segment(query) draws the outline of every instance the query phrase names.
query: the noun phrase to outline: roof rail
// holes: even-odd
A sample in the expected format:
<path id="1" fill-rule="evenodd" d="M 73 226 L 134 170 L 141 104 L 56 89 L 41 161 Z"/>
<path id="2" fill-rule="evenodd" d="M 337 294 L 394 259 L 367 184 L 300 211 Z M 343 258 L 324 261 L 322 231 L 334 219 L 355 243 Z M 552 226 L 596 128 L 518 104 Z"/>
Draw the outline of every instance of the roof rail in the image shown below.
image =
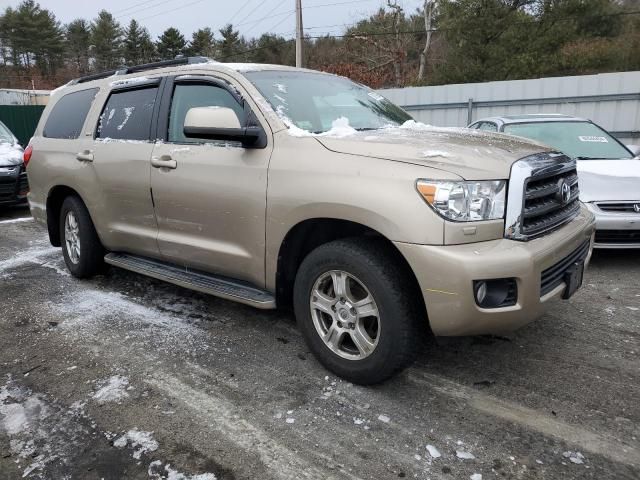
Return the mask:
<path id="1" fill-rule="evenodd" d="M 161 68 L 171 66 L 192 64 L 205 63 L 213 61 L 206 57 L 201 56 L 187 57 L 180 56 L 174 59 L 155 62 L 128 67 L 124 67 L 120 69 L 106 71 L 77 78 L 70 81 L 68 85 L 73 85 L 118 75 L 123 75 Z"/>

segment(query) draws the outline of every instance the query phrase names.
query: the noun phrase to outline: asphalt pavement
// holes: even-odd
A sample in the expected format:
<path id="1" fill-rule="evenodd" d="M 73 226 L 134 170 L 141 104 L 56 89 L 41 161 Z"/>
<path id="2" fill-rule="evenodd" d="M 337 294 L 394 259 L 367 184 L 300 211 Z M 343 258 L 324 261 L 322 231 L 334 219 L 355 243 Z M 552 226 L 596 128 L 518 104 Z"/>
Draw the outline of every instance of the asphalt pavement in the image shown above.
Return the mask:
<path id="1" fill-rule="evenodd" d="M 398 377 L 376 387 L 357 387 L 326 372 L 307 350 L 289 311 L 260 311 L 113 268 L 92 280 L 79 281 L 67 273 L 60 249 L 50 246 L 45 229 L 29 219 L 27 209 L 0 210 L 0 478 L 85 479 L 381 479 L 404 478 L 433 479 L 640 479 L 640 251 L 597 251 L 586 274 L 583 287 L 570 301 L 557 301 L 543 318 L 507 337 L 471 337 L 427 340 L 416 364 Z"/>

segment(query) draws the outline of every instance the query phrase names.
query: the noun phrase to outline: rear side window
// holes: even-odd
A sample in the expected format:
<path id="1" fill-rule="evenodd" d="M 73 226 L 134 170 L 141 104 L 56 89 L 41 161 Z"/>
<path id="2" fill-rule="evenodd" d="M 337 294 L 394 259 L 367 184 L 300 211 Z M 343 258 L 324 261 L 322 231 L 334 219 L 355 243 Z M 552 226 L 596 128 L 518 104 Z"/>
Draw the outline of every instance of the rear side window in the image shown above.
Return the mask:
<path id="1" fill-rule="evenodd" d="M 78 138 L 80 134 L 93 100 L 98 92 L 98 87 L 66 94 L 54 105 L 47 119 L 43 132 L 43 136 L 48 138 L 71 139 Z"/>
<path id="2" fill-rule="evenodd" d="M 111 94 L 99 119 L 96 137 L 106 139 L 149 140 L 152 118 L 158 87 L 130 90 L 116 91 Z"/>

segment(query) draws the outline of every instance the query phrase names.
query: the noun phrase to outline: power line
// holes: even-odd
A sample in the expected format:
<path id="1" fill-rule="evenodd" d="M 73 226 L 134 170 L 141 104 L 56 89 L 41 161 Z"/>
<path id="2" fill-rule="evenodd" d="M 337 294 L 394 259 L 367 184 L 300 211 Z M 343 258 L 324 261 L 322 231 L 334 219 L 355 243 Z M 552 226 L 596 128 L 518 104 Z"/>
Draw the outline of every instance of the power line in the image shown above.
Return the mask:
<path id="1" fill-rule="evenodd" d="M 144 5 L 158 1 L 159 0 L 144 0 L 146 1 L 138 2 L 128 7 L 111 12 L 114 16 L 120 14 L 129 10 L 134 9 L 140 6 Z"/>
<path id="2" fill-rule="evenodd" d="M 250 11 L 239 20 L 238 21 L 237 23 L 242 24 L 244 24 L 241 22 L 243 22 L 253 15 L 258 11 L 260 11 L 256 8 L 254 8 L 254 9 Z M 264 8 L 266 3 L 267 3 L 270 1 L 268 0 L 261 6 Z M 281 5 L 279 4 L 278 4 L 277 8 Z"/>
<path id="3" fill-rule="evenodd" d="M 231 24 L 234 18 L 246 7 L 251 3 L 254 1 L 252 0 L 247 0 L 229 19 L 226 23 L 227 24 Z"/>
<path id="4" fill-rule="evenodd" d="M 115 17 L 117 19 L 132 16 L 140 12 L 146 11 L 150 9 L 153 9 L 173 1 L 174 0 L 163 0 L 156 4 L 144 8 L 140 8 L 127 13 L 121 14 Z M 153 0 L 152 1 L 156 2 L 159 0 Z"/>
<path id="5" fill-rule="evenodd" d="M 269 18 L 273 18 L 273 16 L 269 16 L 267 15 L 258 20 L 254 22 L 252 22 L 253 26 L 249 28 L 246 32 L 247 33 L 255 29 L 259 25 L 263 22 Z M 278 26 L 288 19 L 290 17 L 291 13 L 292 12 L 288 12 L 288 15 L 283 19 L 276 24 L 276 26 Z M 273 10 L 277 9 L 278 8 L 288 0 L 281 0 L 276 6 Z M 270 28 L 267 32 L 274 29 L 276 27 L 275 26 Z"/>
<path id="6" fill-rule="evenodd" d="M 274 30 L 287 20 L 289 20 L 293 14 L 289 14 L 289 15 L 281 20 L 277 23 L 271 27 L 266 31 L 268 33 Z"/>
<path id="7" fill-rule="evenodd" d="M 364 0 L 349 0 L 347 1 L 306 6 L 302 10 L 306 10 L 318 8 L 322 8 L 330 6 L 338 6 L 358 3 L 362 3 Z M 259 22 L 259 21 L 277 17 L 288 14 L 297 12 L 295 9 L 266 16 L 261 19 L 261 20 L 235 24 L 234 26 L 236 27 Z"/>
<path id="8" fill-rule="evenodd" d="M 180 6 L 176 8 L 171 9 L 148 16 L 140 19 L 140 21 L 148 20 L 149 19 L 179 10 L 202 2 L 203 0 L 197 0 Z"/>

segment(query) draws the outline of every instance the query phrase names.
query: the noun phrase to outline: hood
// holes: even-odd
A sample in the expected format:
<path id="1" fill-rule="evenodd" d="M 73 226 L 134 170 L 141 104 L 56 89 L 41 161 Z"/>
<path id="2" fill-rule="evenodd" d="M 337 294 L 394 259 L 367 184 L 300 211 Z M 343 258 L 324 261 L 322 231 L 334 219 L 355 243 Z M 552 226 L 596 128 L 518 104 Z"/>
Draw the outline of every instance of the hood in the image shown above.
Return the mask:
<path id="1" fill-rule="evenodd" d="M 23 163 L 23 150 L 18 144 L 4 143 L 0 143 L 0 167 L 12 166 L 19 165 Z"/>
<path id="2" fill-rule="evenodd" d="M 583 202 L 606 201 L 635 201 L 640 200 L 640 158 L 612 160 L 578 160 L 578 166 L 580 198 Z"/>
<path id="3" fill-rule="evenodd" d="M 524 139 L 502 134 L 495 134 L 474 130 L 459 128 L 437 128 L 414 122 L 409 122 L 402 126 L 362 132 L 353 132 L 348 135 L 322 135 L 315 138 L 328 149 L 335 152 L 392 160 L 421 165 L 453 173 L 465 179 L 474 180 L 509 179 L 511 166 L 515 161 L 532 154 L 549 151 L 549 147 Z"/>

